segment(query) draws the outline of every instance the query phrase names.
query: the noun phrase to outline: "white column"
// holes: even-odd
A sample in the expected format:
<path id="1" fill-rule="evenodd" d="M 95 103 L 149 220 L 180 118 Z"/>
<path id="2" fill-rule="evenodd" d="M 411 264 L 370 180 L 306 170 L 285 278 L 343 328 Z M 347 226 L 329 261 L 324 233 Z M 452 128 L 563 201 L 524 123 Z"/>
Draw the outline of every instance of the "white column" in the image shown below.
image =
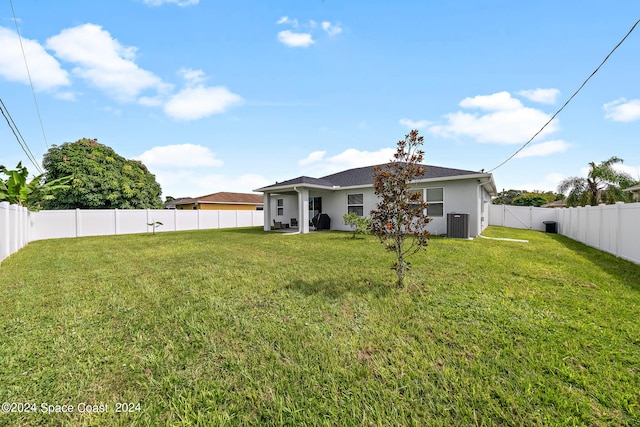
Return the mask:
<path id="1" fill-rule="evenodd" d="M 309 233 L 309 191 L 307 188 L 303 188 L 298 192 L 299 204 L 299 219 L 300 217 L 299 227 L 300 233 L 304 234 Z"/>
<path id="2" fill-rule="evenodd" d="M 270 231 L 271 227 L 272 220 L 271 217 L 271 201 L 270 203 L 271 198 L 269 193 L 265 192 L 263 195 L 264 205 L 263 209 L 264 221 L 263 227 L 264 231 Z"/>

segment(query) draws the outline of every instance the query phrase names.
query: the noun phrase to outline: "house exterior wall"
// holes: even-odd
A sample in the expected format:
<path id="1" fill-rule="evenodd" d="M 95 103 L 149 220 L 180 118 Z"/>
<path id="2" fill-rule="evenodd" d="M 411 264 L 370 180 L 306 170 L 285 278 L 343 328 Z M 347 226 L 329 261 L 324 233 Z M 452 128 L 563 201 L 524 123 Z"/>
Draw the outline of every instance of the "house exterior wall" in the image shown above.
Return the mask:
<path id="1" fill-rule="evenodd" d="M 458 180 L 454 181 L 449 181 L 426 183 L 416 186 L 416 188 L 443 188 L 443 217 L 433 217 L 433 219 L 429 224 L 428 229 L 432 235 L 443 235 L 447 233 L 447 214 L 452 213 L 460 213 L 469 214 L 469 232 L 470 236 L 474 237 L 480 233 L 479 220 L 478 184 L 476 180 Z"/>
<path id="2" fill-rule="evenodd" d="M 270 209 L 271 225 L 273 225 L 273 221 L 281 222 L 286 224 L 290 224 L 291 218 L 296 218 L 299 222 L 300 220 L 298 209 L 298 193 L 288 194 L 275 194 L 270 196 Z M 283 199 L 283 204 L 282 208 L 283 212 L 282 215 L 278 215 L 277 199 Z"/>
<path id="3" fill-rule="evenodd" d="M 442 235 L 447 233 L 447 213 L 464 213 L 469 214 L 469 230 L 470 236 L 474 237 L 481 233 L 488 224 L 488 208 L 491 198 L 487 191 L 480 187 L 476 178 L 467 180 L 460 180 L 423 183 L 415 186 L 416 189 L 443 188 L 443 217 L 434 217 L 427 228 L 432 235 Z M 331 219 L 331 230 L 350 231 L 350 227 L 343 223 L 343 215 L 347 213 L 347 195 L 352 194 L 363 194 L 363 211 L 365 217 L 369 217 L 371 210 L 375 209 L 379 199 L 375 194 L 374 189 L 370 187 L 363 187 L 320 193 L 311 192 L 310 196 L 321 196 L 323 210 Z"/>
<path id="4" fill-rule="evenodd" d="M 322 199 L 323 214 L 326 213 L 331 219 L 331 230 L 351 231 L 351 227 L 344 224 L 343 217 L 347 212 L 347 196 L 350 194 L 363 194 L 363 201 L 364 205 L 363 210 L 365 217 L 369 217 L 371 210 L 375 209 L 378 199 L 374 192 L 373 188 L 370 187 L 366 188 L 356 188 L 344 190 L 340 190 L 328 193 L 318 194 Z"/>

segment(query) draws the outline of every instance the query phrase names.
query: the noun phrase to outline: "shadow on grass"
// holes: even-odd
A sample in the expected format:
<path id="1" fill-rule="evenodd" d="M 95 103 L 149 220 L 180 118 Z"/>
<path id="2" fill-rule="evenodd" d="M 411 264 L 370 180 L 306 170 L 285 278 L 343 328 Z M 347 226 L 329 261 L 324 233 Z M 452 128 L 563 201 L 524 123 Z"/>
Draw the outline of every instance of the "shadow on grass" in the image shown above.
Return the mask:
<path id="1" fill-rule="evenodd" d="M 574 252 L 579 256 L 585 259 L 605 272 L 617 278 L 627 286 L 637 292 L 640 292 L 640 266 L 630 261 L 625 260 L 603 251 L 589 246 L 565 236 L 557 234 L 551 234 L 549 237 Z"/>
<path id="2" fill-rule="evenodd" d="M 348 280 L 340 281 L 332 279 L 320 279 L 312 281 L 298 280 L 294 280 L 286 286 L 286 289 L 292 290 L 308 296 L 311 295 L 320 295 L 332 298 L 338 298 L 346 294 L 370 295 L 378 297 L 383 297 L 389 295 L 392 291 L 391 285 L 378 282 L 374 282 L 362 280 Z"/>

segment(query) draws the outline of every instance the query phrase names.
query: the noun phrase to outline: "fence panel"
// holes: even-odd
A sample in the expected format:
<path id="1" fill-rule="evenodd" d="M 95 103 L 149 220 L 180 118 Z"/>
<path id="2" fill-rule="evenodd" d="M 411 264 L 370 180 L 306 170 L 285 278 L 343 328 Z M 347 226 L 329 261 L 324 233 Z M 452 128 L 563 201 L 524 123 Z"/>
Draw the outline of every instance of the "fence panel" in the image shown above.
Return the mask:
<path id="1" fill-rule="evenodd" d="M 0 262 L 23 247 L 30 241 L 29 212 L 26 208 L 16 205 L 12 205 L 7 202 L 0 202 Z"/>
<path id="2" fill-rule="evenodd" d="M 91 236 L 112 235 L 116 234 L 116 225 L 115 210 L 81 210 L 76 210 L 77 232 L 77 237 L 86 236 Z"/>
<path id="3" fill-rule="evenodd" d="M 625 205 L 618 205 L 619 223 L 625 225 L 620 227 L 620 231 L 618 234 L 619 243 L 617 246 L 617 255 L 630 261 L 640 264 L 640 203 Z"/>
<path id="4" fill-rule="evenodd" d="M 114 214 L 116 217 L 116 234 L 134 234 L 147 232 L 149 228 L 147 224 L 151 221 L 147 221 L 147 210 L 143 209 L 129 210 L 116 209 Z"/>
<path id="5" fill-rule="evenodd" d="M 200 229 L 215 229 L 220 228 L 219 215 L 220 210 L 201 210 L 200 213 Z"/>
<path id="6" fill-rule="evenodd" d="M 244 211 L 166 210 L 116 210 L 54 210 L 34 212 L 30 213 L 30 223 L 25 223 L 26 230 L 31 230 L 31 240 L 38 240 L 54 238 L 142 233 L 154 231 L 150 223 L 159 222 L 163 223 L 156 228 L 156 232 L 258 226 L 263 226 L 264 211 Z"/>
<path id="7" fill-rule="evenodd" d="M 183 211 L 175 210 L 174 212 L 177 218 L 176 222 L 175 230 L 196 230 L 200 229 L 200 216 L 203 211 L 199 210 Z"/>
<path id="8" fill-rule="evenodd" d="M 545 226 L 544 221 L 558 221 L 558 212 L 554 209 L 539 208 L 523 206 L 499 205 L 490 205 L 489 214 L 489 224 L 515 228 L 532 229 L 540 231 L 545 231 Z"/>
<path id="9" fill-rule="evenodd" d="M 37 212 L 30 212 L 31 240 L 39 240 L 57 238 L 66 238 L 77 237 L 76 224 L 76 210 L 45 210 Z"/>
<path id="10" fill-rule="evenodd" d="M 599 229 L 599 243 L 598 247 L 602 250 L 613 254 L 617 254 L 618 230 L 618 219 L 617 206 L 614 205 L 601 206 L 601 211 Z"/>

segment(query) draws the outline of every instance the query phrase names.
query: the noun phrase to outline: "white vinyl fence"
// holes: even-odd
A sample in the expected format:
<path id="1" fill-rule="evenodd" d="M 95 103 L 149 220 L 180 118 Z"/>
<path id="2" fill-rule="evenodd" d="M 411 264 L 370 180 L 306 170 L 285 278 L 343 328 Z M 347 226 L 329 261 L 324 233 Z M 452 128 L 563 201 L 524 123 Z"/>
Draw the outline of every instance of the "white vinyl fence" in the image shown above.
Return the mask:
<path id="1" fill-rule="evenodd" d="M 148 224 L 156 222 L 163 223 L 154 230 L 158 232 L 263 226 L 264 216 L 262 211 L 236 210 L 238 211 L 176 210 L 49 210 L 30 212 L 24 208 L 2 202 L 0 206 L 0 261 L 21 248 L 31 241 L 58 238 L 145 233 L 154 231 Z"/>
<path id="2" fill-rule="evenodd" d="M 11 205 L 7 202 L 0 202 L 0 261 L 22 248 L 30 241 L 29 212 L 26 208 L 15 205 Z"/>
<path id="3" fill-rule="evenodd" d="M 556 221 L 558 233 L 590 246 L 636 263 L 640 264 L 640 203 L 625 204 L 621 202 L 614 205 L 606 205 L 556 209 L 529 207 L 522 207 L 503 205 L 491 205 L 489 213 L 489 224 L 517 228 L 531 229 L 545 231 L 546 227 L 543 221 Z"/>
<path id="4" fill-rule="evenodd" d="M 541 231 L 545 231 L 545 226 L 544 221 L 554 221 L 558 222 L 558 211 L 561 209 L 538 208 L 532 207 L 525 207 L 506 205 L 490 205 L 489 214 L 489 225 L 495 225 L 513 228 L 530 229 Z"/>

